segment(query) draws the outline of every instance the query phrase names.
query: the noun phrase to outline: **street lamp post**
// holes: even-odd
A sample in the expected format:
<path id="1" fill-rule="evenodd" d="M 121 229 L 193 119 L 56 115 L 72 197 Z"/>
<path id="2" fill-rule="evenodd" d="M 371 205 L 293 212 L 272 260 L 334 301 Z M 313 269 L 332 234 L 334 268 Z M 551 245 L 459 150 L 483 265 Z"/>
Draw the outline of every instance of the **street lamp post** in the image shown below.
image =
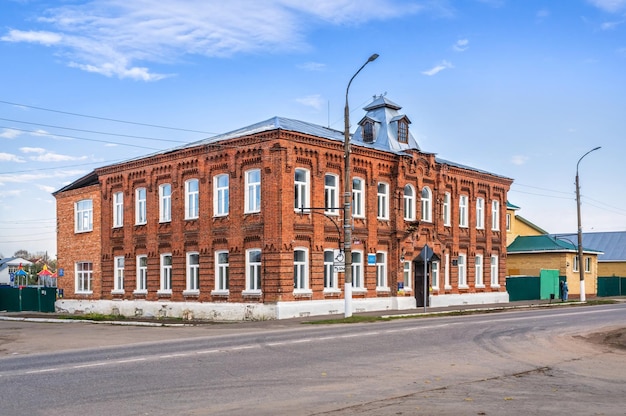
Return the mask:
<path id="1" fill-rule="evenodd" d="M 576 167 L 576 176 L 575 180 L 576 190 L 577 212 L 578 230 L 578 263 L 580 282 L 580 301 L 585 303 L 586 299 L 585 290 L 584 274 L 583 255 L 582 234 L 581 211 L 580 189 L 579 178 L 579 165 L 583 158 L 592 152 L 600 149 L 602 147 L 599 146 L 592 149 L 583 155 L 578 161 Z"/>
<path id="2" fill-rule="evenodd" d="M 379 54 L 373 54 L 368 59 L 354 74 L 347 85 L 346 92 L 344 115 L 344 206 L 344 272 L 345 278 L 344 297 L 345 301 L 344 316 L 347 318 L 352 316 L 352 262 L 351 243 L 352 237 L 351 232 L 352 212 L 351 203 L 352 191 L 350 169 L 350 131 L 349 110 L 348 95 L 350 86 L 353 80 L 366 65 L 379 57 Z"/>

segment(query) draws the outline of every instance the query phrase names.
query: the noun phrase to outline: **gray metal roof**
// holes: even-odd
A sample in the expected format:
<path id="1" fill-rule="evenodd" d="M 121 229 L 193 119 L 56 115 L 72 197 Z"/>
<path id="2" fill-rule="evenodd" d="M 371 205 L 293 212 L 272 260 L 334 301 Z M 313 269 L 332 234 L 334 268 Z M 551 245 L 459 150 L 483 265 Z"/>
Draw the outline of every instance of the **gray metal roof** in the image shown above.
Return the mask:
<path id="1" fill-rule="evenodd" d="M 602 251 L 604 253 L 598 257 L 598 262 L 612 262 L 619 261 L 626 262 L 626 231 L 615 231 L 613 232 L 599 232 L 583 233 L 582 238 L 583 246 Z M 558 237 L 566 238 L 572 241 L 577 241 L 577 233 L 571 233 L 569 234 L 558 234 Z"/>

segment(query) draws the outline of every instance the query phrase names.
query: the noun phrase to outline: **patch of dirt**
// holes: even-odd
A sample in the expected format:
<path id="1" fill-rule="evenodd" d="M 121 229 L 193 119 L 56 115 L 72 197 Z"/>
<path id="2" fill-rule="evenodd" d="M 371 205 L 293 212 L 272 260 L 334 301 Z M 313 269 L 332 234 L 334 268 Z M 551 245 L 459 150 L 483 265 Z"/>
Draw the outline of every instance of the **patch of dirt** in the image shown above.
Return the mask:
<path id="1" fill-rule="evenodd" d="M 617 329 L 596 333 L 595 333 L 583 338 L 588 341 L 593 343 L 612 347 L 620 349 L 626 350 L 626 328 L 617 328 Z"/>

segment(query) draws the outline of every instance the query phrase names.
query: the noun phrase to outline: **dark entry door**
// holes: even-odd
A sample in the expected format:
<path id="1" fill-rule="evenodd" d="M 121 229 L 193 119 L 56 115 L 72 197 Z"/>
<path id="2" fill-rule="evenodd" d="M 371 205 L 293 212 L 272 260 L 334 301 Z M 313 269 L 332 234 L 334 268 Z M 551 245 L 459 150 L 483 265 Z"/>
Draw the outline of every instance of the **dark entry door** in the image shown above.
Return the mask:
<path id="1" fill-rule="evenodd" d="M 425 300 L 424 293 L 424 279 L 426 279 L 426 291 L 430 286 L 429 278 L 430 272 L 430 265 L 428 261 L 426 264 L 427 269 L 426 272 L 426 276 L 424 276 L 424 261 L 415 261 L 414 264 L 414 292 L 416 300 L 416 306 L 418 307 L 429 306 L 428 292 Z M 426 305 L 424 305 L 424 301 L 426 301 Z"/>

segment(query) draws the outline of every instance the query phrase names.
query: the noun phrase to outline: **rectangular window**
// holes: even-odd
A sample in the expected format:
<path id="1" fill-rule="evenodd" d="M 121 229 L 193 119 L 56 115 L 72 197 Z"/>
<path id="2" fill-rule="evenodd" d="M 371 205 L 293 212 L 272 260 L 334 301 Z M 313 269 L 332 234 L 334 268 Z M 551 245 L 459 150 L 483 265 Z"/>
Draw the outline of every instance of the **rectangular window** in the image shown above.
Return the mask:
<path id="1" fill-rule="evenodd" d="M 444 196 L 442 211 L 443 217 L 444 226 L 450 226 L 451 224 L 451 194 L 447 191 Z"/>
<path id="2" fill-rule="evenodd" d="M 403 198 L 404 206 L 404 219 L 408 221 L 415 221 L 415 191 L 412 185 L 407 184 L 404 188 Z"/>
<path id="3" fill-rule="evenodd" d="M 199 266 L 200 266 L 198 253 L 187 253 L 187 266 L 186 281 L 187 285 L 186 287 L 186 291 L 197 292 L 199 291 Z"/>
<path id="4" fill-rule="evenodd" d="M 377 198 L 378 206 L 377 215 L 378 219 L 382 219 L 385 220 L 389 218 L 389 184 L 379 182 L 377 188 Z"/>
<path id="5" fill-rule="evenodd" d="M 310 190 L 310 176 L 309 171 L 305 169 L 299 168 L 295 169 L 294 182 L 294 207 L 295 211 L 300 211 L 304 208 L 310 208 L 309 198 Z"/>
<path id="6" fill-rule="evenodd" d="M 388 289 L 387 276 L 387 264 L 386 257 L 387 257 L 385 252 L 376 252 L 376 276 L 377 288 Z"/>
<path id="7" fill-rule="evenodd" d="M 124 266 L 125 260 L 124 256 L 118 256 L 114 258 L 114 292 L 124 292 Z"/>
<path id="8" fill-rule="evenodd" d="M 444 260 L 445 261 L 444 268 L 445 266 L 444 273 L 444 285 L 445 289 L 449 289 L 451 288 L 450 275 L 450 255 L 449 253 L 445 253 Z"/>
<path id="9" fill-rule="evenodd" d="M 459 201 L 459 226 L 462 227 L 468 227 L 468 196 L 464 195 L 461 195 Z"/>
<path id="10" fill-rule="evenodd" d="M 511 215 L 512 214 L 508 213 L 506 215 L 506 229 L 507 231 L 511 231 Z"/>
<path id="11" fill-rule="evenodd" d="M 252 249 L 247 251 L 246 283 L 246 290 L 251 291 L 256 291 L 260 292 L 262 290 L 261 285 L 261 261 L 262 263 L 261 250 L 259 249 Z"/>
<path id="12" fill-rule="evenodd" d="M 491 256 L 490 269 L 490 281 L 491 287 L 495 287 L 499 286 L 499 275 L 498 256 L 494 255 Z"/>
<path id="13" fill-rule="evenodd" d="M 480 287 L 484 287 L 483 263 L 483 255 L 477 254 L 475 257 L 475 286 Z"/>
<path id="14" fill-rule="evenodd" d="M 224 216 L 228 215 L 229 211 L 229 176 L 226 174 L 221 174 L 214 177 L 214 216 Z"/>
<path id="15" fill-rule="evenodd" d="M 159 186 L 159 222 L 171 222 L 171 184 L 163 184 Z"/>
<path id="16" fill-rule="evenodd" d="M 498 200 L 493 200 L 492 203 L 492 230 L 497 232 L 500 228 L 500 204 Z"/>
<path id="17" fill-rule="evenodd" d="M 483 198 L 477 198 L 476 203 L 476 228 L 479 229 L 484 229 L 485 213 L 485 203 Z"/>
<path id="18" fill-rule="evenodd" d="M 168 253 L 169 254 L 161 254 L 160 281 L 160 292 L 165 293 L 171 293 L 172 289 L 172 255 Z"/>
<path id="19" fill-rule="evenodd" d="M 579 258 L 577 254 L 573 259 L 573 270 L 574 272 L 578 272 L 579 270 Z"/>
<path id="20" fill-rule="evenodd" d="M 308 268 L 307 251 L 304 249 L 295 249 L 294 252 L 294 290 L 303 290 L 308 289 Z"/>
<path id="21" fill-rule="evenodd" d="M 199 183 L 198 179 L 192 179 L 185 182 L 185 220 L 196 219 L 199 217 Z"/>
<path id="22" fill-rule="evenodd" d="M 337 289 L 337 278 L 336 274 L 334 270 L 334 254 L 335 254 L 334 250 L 324 250 L 324 289 Z"/>
<path id="23" fill-rule="evenodd" d="M 458 269 L 458 286 L 461 287 L 467 287 L 467 280 L 466 259 L 466 255 L 462 253 L 459 253 L 457 260 L 458 264 L 457 263 Z"/>
<path id="24" fill-rule="evenodd" d="M 364 289 L 363 266 L 363 253 L 358 251 L 352 251 L 352 284 L 353 288 Z"/>
<path id="25" fill-rule="evenodd" d="M 355 217 L 364 218 L 364 181 L 359 178 L 353 178 L 352 197 L 353 197 L 352 204 L 353 216 Z"/>
<path id="26" fill-rule="evenodd" d="M 439 285 L 439 269 L 440 267 L 439 262 L 435 261 L 434 260 L 431 264 L 431 287 L 435 289 L 438 289 Z"/>
<path id="27" fill-rule="evenodd" d="M 216 251 L 215 254 L 215 265 L 216 287 L 217 291 L 229 291 L 229 253 L 226 251 Z"/>
<path id="28" fill-rule="evenodd" d="M 404 261 L 403 266 L 403 276 L 404 288 L 407 289 L 412 287 L 412 275 L 411 270 L 412 272 L 411 262 L 409 261 Z"/>
<path id="29" fill-rule="evenodd" d="M 586 257 L 584 258 L 585 266 L 585 271 L 586 273 L 590 273 L 591 271 L 591 257 Z"/>
<path id="30" fill-rule="evenodd" d="M 135 192 L 135 224 L 138 225 L 146 224 L 147 220 L 147 200 L 146 188 L 137 188 Z"/>
<path id="31" fill-rule="evenodd" d="M 75 293 L 91 294 L 92 292 L 93 265 L 93 263 L 89 262 L 79 262 L 74 266 L 76 267 L 75 274 L 76 278 L 75 285 L 76 288 Z"/>
<path id="32" fill-rule="evenodd" d="M 325 213 L 331 215 L 338 215 L 339 202 L 338 195 L 339 197 L 339 192 L 338 188 L 339 180 L 337 175 L 329 174 L 325 174 Z"/>
<path id="33" fill-rule="evenodd" d="M 255 213 L 260 212 L 261 206 L 261 174 L 259 169 L 255 169 L 246 172 L 245 175 L 245 206 L 244 213 Z"/>
<path id="34" fill-rule="evenodd" d="M 408 143 L 408 123 L 404 120 L 399 120 L 398 123 L 398 142 L 401 143 Z"/>
<path id="35" fill-rule="evenodd" d="M 148 269 L 147 270 L 148 263 L 147 265 L 148 260 L 146 255 L 137 256 L 136 291 L 137 292 L 147 292 L 147 275 Z"/>
<path id="36" fill-rule="evenodd" d="M 123 196 L 123 192 L 115 192 L 113 195 L 113 228 L 123 227 L 123 215 L 124 209 Z"/>
<path id="37" fill-rule="evenodd" d="M 75 207 L 75 233 L 87 232 L 92 231 L 93 225 L 93 202 L 91 199 L 87 199 L 76 202 Z"/>

